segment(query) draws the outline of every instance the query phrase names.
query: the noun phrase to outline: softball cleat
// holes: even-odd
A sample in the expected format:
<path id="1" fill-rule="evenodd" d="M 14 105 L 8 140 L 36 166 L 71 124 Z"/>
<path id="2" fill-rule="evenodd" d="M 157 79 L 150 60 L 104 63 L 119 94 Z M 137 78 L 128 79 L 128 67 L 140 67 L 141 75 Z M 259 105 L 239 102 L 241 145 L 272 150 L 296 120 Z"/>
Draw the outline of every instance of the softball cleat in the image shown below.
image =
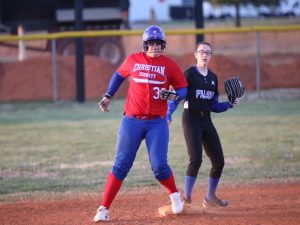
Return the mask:
<path id="1" fill-rule="evenodd" d="M 210 200 L 209 199 L 205 197 L 203 203 L 203 207 L 226 207 L 228 204 L 229 203 L 225 200 L 218 199 L 216 196 L 214 199 Z"/>
<path id="2" fill-rule="evenodd" d="M 97 210 L 97 212 L 94 218 L 94 222 L 104 221 L 108 221 L 109 219 L 109 211 L 106 207 L 102 206 L 100 206 Z"/>
<path id="3" fill-rule="evenodd" d="M 179 192 L 175 192 L 170 195 L 170 196 L 172 207 L 173 214 L 180 214 L 183 210 L 183 203 L 181 199 L 180 194 Z"/>
<path id="4" fill-rule="evenodd" d="M 191 204 L 192 202 L 191 197 L 186 197 L 183 199 L 183 203 L 186 204 Z"/>

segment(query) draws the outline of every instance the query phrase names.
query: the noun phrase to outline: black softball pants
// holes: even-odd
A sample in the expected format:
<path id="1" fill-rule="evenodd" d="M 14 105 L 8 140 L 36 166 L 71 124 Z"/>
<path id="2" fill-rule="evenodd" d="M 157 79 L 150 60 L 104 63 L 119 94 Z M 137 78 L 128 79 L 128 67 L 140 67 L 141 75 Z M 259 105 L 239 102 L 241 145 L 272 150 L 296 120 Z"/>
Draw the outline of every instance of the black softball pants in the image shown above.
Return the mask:
<path id="1" fill-rule="evenodd" d="M 211 120 L 210 113 L 204 113 L 200 111 L 194 110 L 184 109 L 182 117 L 182 125 L 185 139 L 187 147 L 187 151 L 189 156 L 189 162 L 187 170 L 185 175 L 190 176 L 197 177 L 198 172 L 202 162 L 202 145 L 205 151 L 211 162 L 210 178 L 220 178 L 221 176 L 224 165 L 224 157 L 222 148 L 220 140 L 216 129 Z"/>

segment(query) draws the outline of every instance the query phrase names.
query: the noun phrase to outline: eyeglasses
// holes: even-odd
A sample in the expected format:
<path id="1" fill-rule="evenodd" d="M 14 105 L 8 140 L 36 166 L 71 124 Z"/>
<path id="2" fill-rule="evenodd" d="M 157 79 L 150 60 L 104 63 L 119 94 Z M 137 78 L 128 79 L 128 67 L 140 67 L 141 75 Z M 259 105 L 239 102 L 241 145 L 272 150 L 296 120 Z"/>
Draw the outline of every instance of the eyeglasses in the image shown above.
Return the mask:
<path id="1" fill-rule="evenodd" d="M 146 42 L 148 44 L 146 45 L 151 45 L 151 46 L 155 44 L 158 45 L 162 45 L 164 42 L 161 40 L 150 40 Z"/>
<path id="2" fill-rule="evenodd" d="M 202 55 L 206 54 L 208 56 L 212 55 L 212 52 L 210 51 L 198 50 L 200 51 L 196 51 L 196 53 L 200 53 L 198 54 Z"/>

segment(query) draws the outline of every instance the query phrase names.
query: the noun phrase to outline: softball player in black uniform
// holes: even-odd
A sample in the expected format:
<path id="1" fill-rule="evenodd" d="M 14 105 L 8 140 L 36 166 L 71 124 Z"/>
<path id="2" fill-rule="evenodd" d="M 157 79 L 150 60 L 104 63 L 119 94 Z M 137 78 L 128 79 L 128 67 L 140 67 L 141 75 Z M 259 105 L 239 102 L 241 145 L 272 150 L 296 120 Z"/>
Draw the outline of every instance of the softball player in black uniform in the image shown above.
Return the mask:
<path id="1" fill-rule="evenodd" d="M 204 147 L 205 151 L 211 162 L 212 167 L 211 168 L 208 180 L 208 191 L 203 203 L 203 207 L 214 206 L 220 206 L 224 207 L 228 205 L 228 202 L 217 198 L 215 193 L 221 176 L 224 165 L 224 159 L 223 152 L 219 137 L 210 115 L 210 112 L 223 112 L 233 107 L 233 105 L 238 103 L 239 99 L 232 105 L 230 102 L 218 102 L 218 81 L 217 77 L 212 71 L 207 68 L 212 54 L 212 48 L 210 44 L 206 42 L 200 42 L 197 46 L 195 53 L 194 52 L 197 64 L 192 66 L 185 71 L 185 75 L 188 83 L 188 93 L 184 102 L 184 109 L 182 117 L 182 124 L 189 157 L 189 162 L 185 177 L 184 198 L 185 203 L 187 204 L 191 203 L 191 196 L 198 172 L 202 162 L 202 146 Z M 170 116 L 177 106 L 173 102 L 169 102 L 168 118 L 171 120 Z"/>

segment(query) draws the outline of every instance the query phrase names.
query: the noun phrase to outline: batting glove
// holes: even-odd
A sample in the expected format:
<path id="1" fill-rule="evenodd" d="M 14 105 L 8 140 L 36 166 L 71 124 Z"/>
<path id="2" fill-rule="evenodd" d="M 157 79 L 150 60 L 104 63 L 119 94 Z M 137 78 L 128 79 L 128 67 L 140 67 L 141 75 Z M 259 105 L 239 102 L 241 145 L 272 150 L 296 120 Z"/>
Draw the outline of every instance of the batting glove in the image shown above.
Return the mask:
<path id="1" fill-rule="evenodd" d="M 177 95 L 175 90 L 167 90 L 164 88 L 162 88 L 159 93 L 161 99 L 165 100 L 169 100 L 174 101 L 179 99 L 181 97 Z"/>
<path id="2" fill-rule="evenodd" d="M 98 104 L 101 111 L 105 112 L 109 112 L 109 111 L 108 107 L 110 102 L 111 96 L 110 96 L 106 94 L 105 94 L 102 99 Z"/>

